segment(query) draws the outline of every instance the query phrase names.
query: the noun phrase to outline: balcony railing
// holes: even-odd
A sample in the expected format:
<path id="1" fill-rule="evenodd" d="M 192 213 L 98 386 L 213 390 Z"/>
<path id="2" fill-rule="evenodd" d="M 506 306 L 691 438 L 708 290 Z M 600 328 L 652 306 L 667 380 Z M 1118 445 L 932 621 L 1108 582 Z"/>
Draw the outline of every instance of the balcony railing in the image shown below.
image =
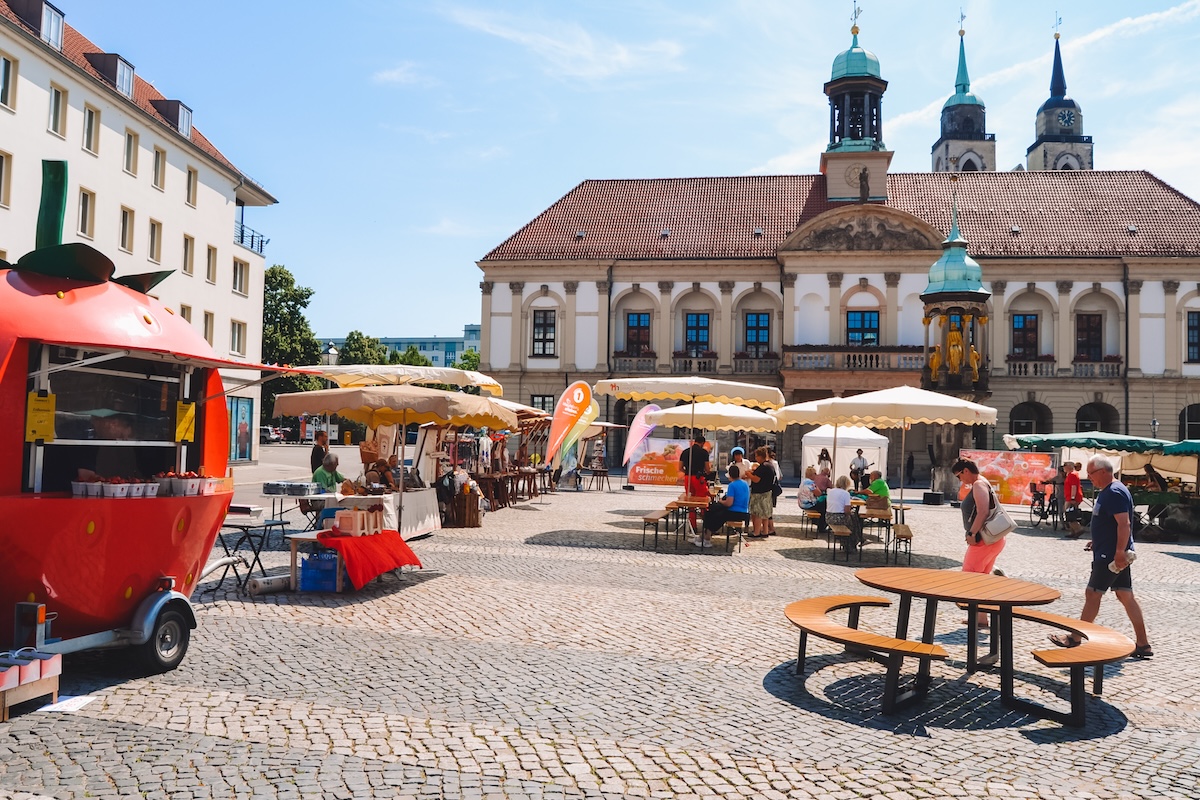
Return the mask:
<path id="1" fill-rule="evenodd" d="M 263 254 L 265 246 L 270 241 L 261 234 L 246 226 L 240 222 L 235 221 L 234 226 L 234 242 L 261 255 Z"/>
<path id="2" fill-rule="evenodd" d="M 717 358 L 710 357 L 672 356 L 672 373 L 677 374 L 697 374 L 715 373 L 717 369 Z"/>
<path id="3" fill-rule="evenodd" d="M 1007 365 L 1007 375 L 1015 377 L 1054 377 L 1057 370 L 1055 360 L 1008 360 Z"/>
<path id="4" fill-rule="evenodd" d="M 769 374 L 778 373 L 780 366 L 780 359 L 776 357 L 735 357 L 733 359 L 733 372 L 740 374 Z"/>
<path id="5" fill-rule="evenodd" d="M 889 348 L 885 347 L 856 347 L 830 348 L 826 346 L 802 346 L 784 353 L 784 368 L 798 370 L 901 371 L 920 372 L 925 365 L 925 357 L 922 349 L 918 347 Z"/>
<path id="6" fill-rule="evenodd" d="M 1121 378 L 1123 365 L 1121 361 L 1104 361 L 1088 362 L 1077 361 L 1073 363 L 1073 376 L 1083 378 Z"/>
<path id="7" fill-rule="evenodd" d="M 637 356 L 619 355 L 613 354 L 613 371 L 625 374 L 647 372 L 655 372 L 657 367 L 657 358 L 653 356 Z"/>

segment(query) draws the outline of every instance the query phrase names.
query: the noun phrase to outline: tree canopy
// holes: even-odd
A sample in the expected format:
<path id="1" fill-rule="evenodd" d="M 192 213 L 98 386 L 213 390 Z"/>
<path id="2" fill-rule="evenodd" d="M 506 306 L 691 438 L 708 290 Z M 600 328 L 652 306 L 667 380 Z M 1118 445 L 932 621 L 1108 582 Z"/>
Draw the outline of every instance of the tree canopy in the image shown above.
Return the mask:
<path id="1" fill-rule="evenodd" d="M 313 289 L 296 285 L 294 276 L 283 265 L 274 265 L 265 271 L 265 283 L 263 315 L 262 359 L 264 363 L 283 364 L 295 366 L 311 366 L 319 363 L 320 345 L 304 313 L 312 298 Z M 264 422 L 270 418 L 276 395 L 320 388 L 321 380 L 313 376 L 289 375 L 266 382 L 263 386 L 261 417 Z"/>
<path id="2" fill-rule="evenodd" d="M 422 355 L 415 345 L 410 344 L 404 352 L 402 353 L 397 350 L 393 350 L 390 355 L 388 362 L 390 364 L 416 366 L 432 366 L 432 361 L 427 357 Z"/>
<path id="3" fill-rule="evenodd" d="M 461 355 L 459 359 L 453 366 L 456 368 L 465 370 L 478 371 L 480 366 L 480 355 L 478 351 L 474 350 L 466 350 Z"/>
<path id="4" fill-rule="evenodd" d="M 338 358 L 338 365 L 373 364 L 388 364 L 387 347 L 381 343 L 379 339 L 368 336 L 357 330 L 347 333 L 344 345 L 339 349 Z"/>

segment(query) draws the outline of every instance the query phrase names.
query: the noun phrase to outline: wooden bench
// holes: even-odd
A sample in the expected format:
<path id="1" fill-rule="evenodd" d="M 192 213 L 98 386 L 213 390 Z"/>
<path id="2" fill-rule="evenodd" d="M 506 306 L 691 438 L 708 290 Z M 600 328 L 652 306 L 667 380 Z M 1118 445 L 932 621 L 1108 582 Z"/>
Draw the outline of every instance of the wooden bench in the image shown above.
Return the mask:
<path id="1" fill-rule="evenodd" d="M 9 710 L 12 706 L 50 694 L 52 703 L 58 703 L 59 681 L 59 674 L 20 685 L 7 690 L 0 690 L 0 722 L 7 722 L 9 718 Z"/>
<path id="2" fill-rule="evenodd" d="M 722 535 L 726 536 L 725 549 L 728 553 L 730 549 L 730 538 L 736 534 L 738 542 L 738 552 L 741 552 L 743 541 L 744 528 L 746 523 L 742 520 L 727 520 L 719 531 L 714 535 Z"/>
<path id="3" fill-rule="evenodd" d="M 643 525 L 643 532 L 642 547 L 644 548 L 647 534 L 650 526 L 654 525 L 654 548 L 657 549 L 657 541 L 660 523 L 664 523 L 675 509 L 668 507 L 661 510 L 653 512 L 642 517 Z M 667 532 L 669 536 L 669 528 Z"/>
<path id="4" fill-rule="evenodd" d="M 821 512 L 816 510 L 803 510 L 802 514 L 805 524 L 805 528 L 806 532 L 810 531 L 815 534 L 818 533 L 818 525 L 821 518 Z"/>
<path id="5" fill-rule="evenodd" d="M 929 687 L 918 679 L 908 691 L 900 693 L 900 671 L 904 658 L 935 659 L 947 659 L 947 652 L 939 645 L 893 638 L 858 629 L 859 615 L 862 606 L 889 607 L 891 603 L 890 599 L 870 596 L 836 595 L 811 598 L 794 602 L 785 607 L 785 617 L 801 630 L 796 669 L 798 675 L 804 675 L 807 637 L 811 635 L 843 644 L 849 650 L 866 651 L 869 657 L 887 665 L 887 673 L 882 705 L 884 713 L 890 713 L 927 693 Z M 844 627 L 828 617 L 829 612 L 849 608 L 848 623 Z"/>
<path id="6" fill-rule="evenodd" d="M 1085 639 L 1078 646 L 1069 648 L 1054 647 L 1030 652 L 1044 666 L 1070 669 L 1070 712 L 1057 711 L 1026 700 L 1014 698 L 1015 707 L 1040 718 L 1052 719 L 1074 727 L 1083 727 L 1086 721 L 1086 667 L 1093 667 L 1093 684 L 1092 693 L 1098 696 L 1102 694 L 1104 665 L 1125 659 L 1134 652 L 1135 643 L 1119 632 L 1102 626 L 1032 608 L 1014 607 L 1012 617 L 1057 628 Z M 980 606 L 978 610 L 990 613 L 992 626 L 996 625 L 997 609 L 993 606 Z M 993 635 L 991 647 L 994 653 L 997 645 Z"/>
<path id="7" fill-rule="evenodd" d="M 911 546 L 913 535 L 909 525 L 902 523 L 896 523 L 893 527 L 893 536 L 892 545 L 894 558 L 894 562 L 898 564 L 900 550 L 902 546 L 906 550 L 909 565 L 911 565 Z"/>
<path id="8" fill-rule="evenodd" d="M 846 561 L 849 561 L 850 547 L 853 540 L 853 533 L 850 527 L 839 524 L 830 524 L 830 536 L 827 540 L 828 545 L 833 546 L 833 560 L 836 561 L 836 554 L 837 548 L 840 544 L 845 550 L 846 554 Z M 861 562 L 862 555 L 861 548 L 859 548 L 859 558 Z"/>

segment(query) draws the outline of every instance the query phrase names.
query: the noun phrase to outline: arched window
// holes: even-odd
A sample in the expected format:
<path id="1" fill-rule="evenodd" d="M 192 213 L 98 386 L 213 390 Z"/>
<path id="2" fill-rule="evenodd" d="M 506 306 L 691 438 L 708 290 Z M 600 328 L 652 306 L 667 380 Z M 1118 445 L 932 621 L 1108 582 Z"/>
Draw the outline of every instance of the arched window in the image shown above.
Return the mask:
<path id="1" fill-rule="evenodd" d="M 1110 433 L 1118 433 L 1119 415 L 1116 409 L 1105 403 L 1095 402 L 1081 406 L 1076 412 L 1076 431 L 1082 432 L 1093 431 L 1098 431 Z"/>
<path id="2" fill-rule="evenodd" d="M 978 164 L 972 159 L 967 159 L 960 170 L 964 172 L 969 171 L 979 171 L 980 169 Z"/>
<path id="3" fill-rule="evenodd" d="M 1052 429 L 1052 414 L 1049 408 L 1043 404 L 1037 402 L 1029 401 L 1017 405 L 1010 411 L 1009 432 L 1014 435 L 1049 433 Z"/>

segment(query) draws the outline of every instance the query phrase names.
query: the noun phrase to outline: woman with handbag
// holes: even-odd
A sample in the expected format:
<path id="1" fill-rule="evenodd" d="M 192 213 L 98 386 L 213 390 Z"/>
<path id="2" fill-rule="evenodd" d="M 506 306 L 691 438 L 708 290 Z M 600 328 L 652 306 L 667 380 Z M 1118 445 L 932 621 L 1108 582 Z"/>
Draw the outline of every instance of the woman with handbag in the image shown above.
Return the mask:
<path id="1" fill-rule="evenodd" d="M 976 462 L 966 459 L 959 459 L 952 467 L 952 472 L 969 490 L 960 504 L 967 548 L 962 567 L 963 571 L 988 574 L 992 572 L 997 558 L 1006 545 L 1003 533 L 997 537 L 988 536 L 992 541 L 985 540 L 984 527 L 993 509 L 999 507 L 989 482 L 981 477 Z M 977 620 L 979 627 L 988 627 L 988 613 L 979 612 Z"/>

